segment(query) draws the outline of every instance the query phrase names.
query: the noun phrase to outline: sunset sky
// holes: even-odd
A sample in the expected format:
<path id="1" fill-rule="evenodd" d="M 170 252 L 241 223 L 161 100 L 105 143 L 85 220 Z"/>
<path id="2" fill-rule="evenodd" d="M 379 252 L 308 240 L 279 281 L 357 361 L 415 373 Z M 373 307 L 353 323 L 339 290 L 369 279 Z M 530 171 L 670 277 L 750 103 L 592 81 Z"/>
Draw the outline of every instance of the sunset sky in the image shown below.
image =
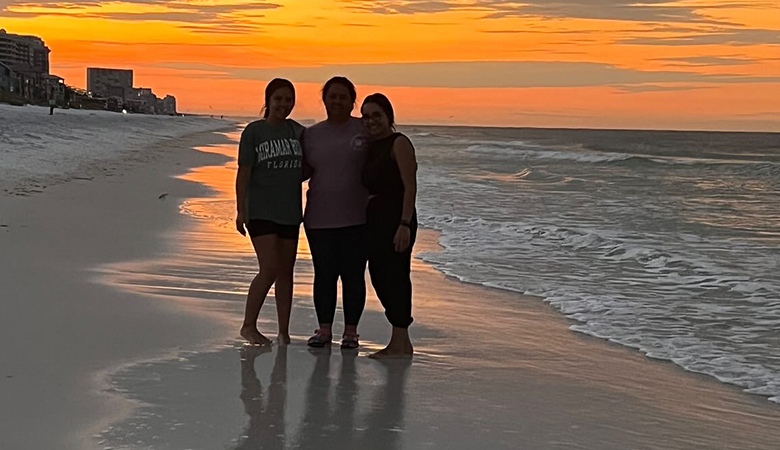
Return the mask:
<path id="1" fill-rule="evenodd" d="M 113 1 L 87 0 L 0 1 L 0 26 L 10 33 L 39 35 L 51 49 L 51 72 L 66 78 L 68 84 L 85 88 L 86 66 L 135 69 L 135 86 L 153 88 L 156 95 L 175 94 L 181 111 L 245 116 L 257 115 L 262 104 L 262 91 L 267 80 L 278 76 L 290 78 L 299 89 L 294 118 L 321 120 L 325 112 L 318 99 L 321 84 L 331 75 L 347 75 L 357 84 L 360 97 L 379 90 L 388 94 L 396 106 L 400 123 L 567 127 L 761 130 L 780 131 L 780 0 L 699 0 L 668 2 L 661 0 L 527 0 L 522 2 L 495 0 L 275 0 L 135 0 Z"/>

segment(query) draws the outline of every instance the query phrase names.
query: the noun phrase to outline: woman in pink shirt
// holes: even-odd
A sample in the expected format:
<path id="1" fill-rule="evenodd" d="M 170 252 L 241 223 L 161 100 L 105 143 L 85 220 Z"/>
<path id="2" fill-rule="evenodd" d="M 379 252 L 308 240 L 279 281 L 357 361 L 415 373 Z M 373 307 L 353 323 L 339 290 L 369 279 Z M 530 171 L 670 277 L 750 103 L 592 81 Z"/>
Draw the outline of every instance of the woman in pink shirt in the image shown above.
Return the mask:
<path id="1" fill-rule="evenodd" d="M 341 277 L 345 327 L 341 344 L 342 348 L 353 349 L 359 346 L 357 327 L 365 305 L 366 290 L 365 281 L 366 256 L 365 251 L 365 228 L 368 193 L 361 181 L 361 173 L 366 157 L 367 140 L 362 120 L 351 115 L 356 99 L 355 86 L 345 77 L 334 77 L 325 84 L 321 95 L 327 111 L 327 119 L 309 128 L 304 134 L 304 158 L 311 173 L 304 217 L 304 225 L 314 264 L 314 300 L 319 327 L 307 343 L 314 348 L 330 345 L 333 333 L 332 328 L 337 300 L 337 282 Z"/>

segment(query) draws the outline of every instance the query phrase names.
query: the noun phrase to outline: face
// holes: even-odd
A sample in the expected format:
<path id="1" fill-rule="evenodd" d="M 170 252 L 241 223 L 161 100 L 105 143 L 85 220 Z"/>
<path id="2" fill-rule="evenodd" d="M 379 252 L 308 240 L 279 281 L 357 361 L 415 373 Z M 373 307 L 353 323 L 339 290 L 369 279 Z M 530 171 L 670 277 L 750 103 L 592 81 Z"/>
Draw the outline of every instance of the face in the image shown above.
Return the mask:
<path id="1" fill-rule="evenodd" d="M 295 101 L 293 92 L 289 88 L 285 87 L 273 92 L 269 100 L 269 104 L 267 105 L 268 113 L 268 118 L 273 118 L 277 120 L 283 120 L 287 118 L 293 109 Z"/>
<path id="2" fill-rule="evenodd" d="M 351 114 L 353 107 L 353 102 L 350 96 L 349 90 L 344 86 L 340 84 L 333 84 L 325 94 L 324 101 L 328 118 L 343 118 L 347 117 Z"/>
<path id="3" fill-rule="evenodd" d="M 367 131 L 372 137 L 381 136 L 392 131 L 390 125 L 388 116 L 380 106 L 374 103 L 365 103 L 362 108 L 362 119 Z"/>

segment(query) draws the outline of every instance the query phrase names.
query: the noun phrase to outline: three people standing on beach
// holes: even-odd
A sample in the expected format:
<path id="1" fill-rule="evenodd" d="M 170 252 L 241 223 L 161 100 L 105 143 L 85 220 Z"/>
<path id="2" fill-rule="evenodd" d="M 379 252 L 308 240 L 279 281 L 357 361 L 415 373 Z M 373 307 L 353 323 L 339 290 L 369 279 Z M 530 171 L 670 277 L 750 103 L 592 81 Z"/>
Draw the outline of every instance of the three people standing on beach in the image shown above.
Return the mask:
<path id="1" fill-rule="evenodd" d="M 306 209 L 303 220 L 314 264 L 314 300 L 319 326 L 307 344 L 316 347 L 331 346 L 337 298 L 337 282 L 341 277 L 345 328 L 340 347 L 355 350 L 359 345 L 357 326 L 366 303 L 365 269 L 368 262 L 372 283 L 393 328 L 392 340 L 386 348 L 370 356 L 379 358 L 412 356 L 413 350 L 408 334 L 408 327 L 411 323 L 411 298 L 410 263 L 417 225 L 414 207 L 416 191 L 414 150 L 408 138 L 394 131 L 394 113 L 389 100 L 381 94 L 370 95 L 362 105 L 363 120 L 351 116 L 357 96 L 354 85 L 346 78 L 334 77 L 325 84 L 322 95 L 328 118 L 306 130 L 288 118 L 294 104 L 294 90 L 287 80 L 273 80 L 266 90 L 266 114 L 264 119 L 250 124 L 242 135 L 236 188 L 238 204 L 237 228 L 242 231 L 242 224 L 262 220 L 263 235 L 251 231 L 259 226 L 247 226 L 260 263 L 260 271 L 250 287 L 241 335 L 254 345 L 265 345 L 271 342 L 256 329 L 257 316 L 270 287 L 275 281 L 281 343 L 289 343 L 289 319 L 292 295 L 292 273 L 296 250 L 290 241 L 297 238 L 297 224 L 294 236 L 290 228 L 292 215 L 286 208 L 296 208 L 300 217 L 300 183 L 303 177 L 310 177 Z M 268 135 L 267 128 L 289 123 L 287 139 L 291 148 L 302 144 L 303 158 L 292 157 L 289 163 L 277 159 L 281 157 L 274 153 L 264 159 L 260 149 L 279 137 Z M 290 167 L 290 178 L 268 177 L 272 163 Z M 253 209 L 242 208 L 242 201 L 252 203 L 255 196 L 262 198 L 273 196 L 276 200 Z M 300 168 L 297 191 L 292 185 L 292 172 Z M 255 189 L 246 190 L 247 180 L 256 178 Z M 277 211 L 257 211 L 264 207 L 288 211 L 280 216 Z M 297 192 L 298 201 L 279 205 Z M 257 173 L 251 169 L 259 164 L 267 164 Z M 248 155 L 252 147 L 256 155 Z"/>

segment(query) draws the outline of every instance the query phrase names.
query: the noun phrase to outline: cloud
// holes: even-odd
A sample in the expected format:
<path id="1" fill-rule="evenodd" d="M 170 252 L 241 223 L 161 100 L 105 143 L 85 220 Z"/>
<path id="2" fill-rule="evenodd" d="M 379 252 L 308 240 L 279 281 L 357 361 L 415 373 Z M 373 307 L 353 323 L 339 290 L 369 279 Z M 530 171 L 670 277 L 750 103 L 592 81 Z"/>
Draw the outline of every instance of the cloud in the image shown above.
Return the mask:
<path id="1" fill-rule="evenodd" d="M 112 6 L 128 5 L 125 11 L 100 11 L 101 3 L 96 3 L 92 0 L 81 2 L 77 0 L 66 2 L 55 0 L 40 0 L 36 2 L 24 2 L 0 0 L 0 6 L 4 7 L 0 12 L 0 16 L 11 17 L 15 16 L 32 17 L 51 15 L 96 18 L 129 21 L 162 21 L 195 24 L 208 24 L 207 26 L 185 27 L 181 28 L 205 29 L 213 28 L 212 32 L 253 32 L 259 29 L 259 25 L 239 22 L 229 16 L 234 13 L 242 13 L 245 17 L 248 12 L 280 8 L 282 5 L 261 1 L 235 2 L 212 4 L 205 4 L 180 0 L 122 0 L 118 2 L 112 2 Z M 138 5 L 147 5 L 155 9 L 147 11 L 138 10 Z M 219 25 L 219 29 L 208 25 Z M 261 15 L 251 15 L 255 17 L 264 17 Z"/>
<path id="2" fill-rule="evenodd" d="M 572 18 L 617 20 L 651 22 L 706 22 L 711 20 L 697 11 L 707 9 L 709 5 L 703 4 L 689 4 L 684 1 L 672 2 L 666 0 L 582 0 L 544 1 L 540 0 L 516 1 L 494 0 L 457 0 L 441 1 L 419 0 L 340 0 L 352 9 L 379 14 L 426 14 L 457 11 L 483 11 L 486 18 L 496 19 L 500 18 L 538 16 L 552 18 Z M 745 7 L 754 7 L 756 3 L 741 2 L 731 4 Z M 713 7 L 723 7 L 714 2 Z"/>
<path id="3" fill-rule="evenodd" d="M 663 58 L 657 58 L 652 60 L 659 61 L 663 61 L 675 63 L 682 63 L 675 65 L 684 66 L 728 66 L 752 64 L 761 61 L 747 58 L 715 56 L 693 56 L 691 57 Z"/>
<path id="4" fill-rule="evenodd" d="M 697 88 L 703 84 L 746 83 L 780 83 L 780 77 L 770 77 L 724 74 L 703 74 L 692 71 L 647 71 L 624 68 L 608 64 L 583 62 L 498 62 L 454 62 L 330 65 L 310 67 L 264 68 L 227 67 L 223 66 L 160 63 L 158 67 L 205 70 L 221 78 L 256 80 L 266 80 L 276 77 L 284 77 L 300 82 L 320 83 L 334 75 L 345 75 L 358 84 L 367 85 L 405 87 L 469 88 L 555 88 L 611 86 L 624 90 L 658 90 L 657 85 L 674 84 L 681 89 L 685 83 Z"/>
<path id="5" fill-rule="evenodd" d="M 712 86 L 687 84 L 683 85 L 666 85 L 644 84 L 640 84 L 638 85 L 616 85 L 610 86 L 618 89 L 622 92 L 627 93 L 656 92 L 681 91 L 687 91 L 697 89 L 702 89 L 711 87 Z"/>
<path id="6" fill-rule="evenodd" d="M 638 37 L 620 40 L 618 43 L 626 45 L 647 45 L 670 46 L 727 45 L 742 46 L 749 45 L 772 44 L 780 44 L 780 30 L 762 29 L 723 29 L 716 32 L 695 33 L 685 34 L 680 36 L 662 37 Z"/>
<path id="7" fill-rule="evenodd" d="M 273 9 L 283 7 L 281 5 L 265 1 L 229 2 L 215 3 L 200 3 L 196 1 L 178 0 L 117 0 L 109 3 L 126 3 L 136 5 L 153 5 L 174 6 L 181 9 L 212 10 L 222 10 L 245 9 L 249 8 L 256 9 Z M 91 0 L 70 0 L 66 1 L 58 0 L 39 0 L 35 1 L 21 0 L 0 0 L 0 8 L 7 11 L 9 7 L 19 8 L 32 7 L 59 9 L 68 9 L 88 7 L 99 7 L 106 2 Z"/>

